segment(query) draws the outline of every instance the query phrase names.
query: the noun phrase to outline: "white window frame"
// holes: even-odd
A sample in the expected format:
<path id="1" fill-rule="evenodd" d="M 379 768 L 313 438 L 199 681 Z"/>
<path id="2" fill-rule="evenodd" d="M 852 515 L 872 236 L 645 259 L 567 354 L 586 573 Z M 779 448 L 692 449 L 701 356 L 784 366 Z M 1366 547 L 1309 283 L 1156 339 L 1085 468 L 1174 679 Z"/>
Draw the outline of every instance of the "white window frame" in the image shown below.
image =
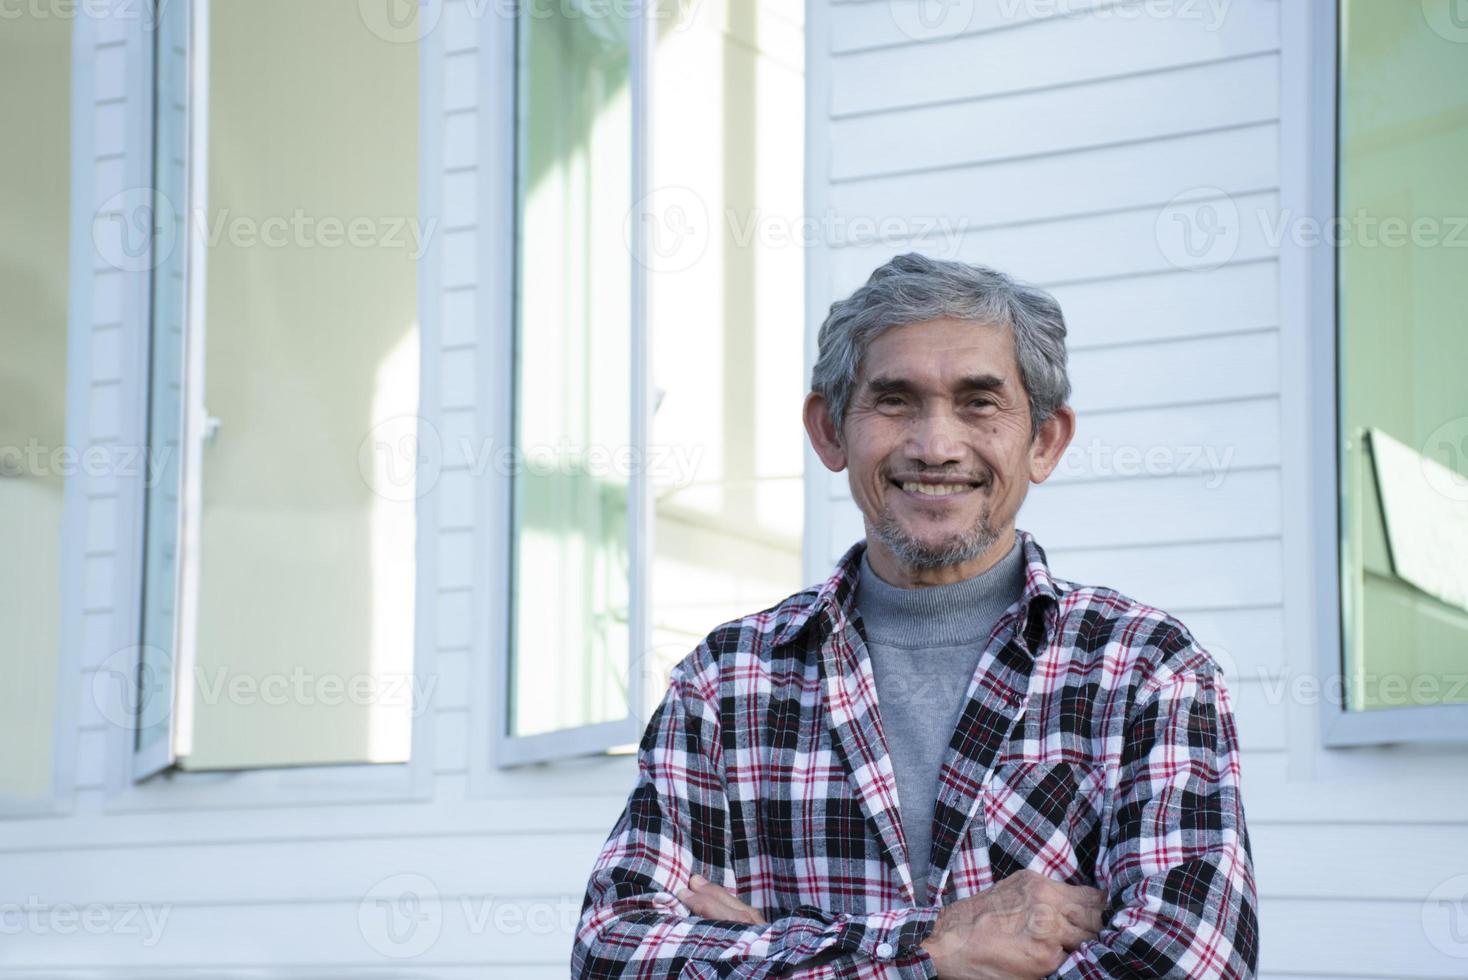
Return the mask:
<path id="1" fill-rule="evenodd" d="M 1318 723 L 1322 747 L 1343 748 L 1401 743 L 1468 743 L 1468 705 L 1436 705 L 1355 711 L 1331 696 L 1344 688 L 1345 669 L 1340 586 L 1338 431 L 1338 324 L 1336 250 L 1302 244 L 1286 236 L 1280 246 L 1285 375 L 1306 381 L 1282 398 L 1286 458 L 1298 461 L 1285 469 L 1286 564 L 1302 572 L 1286 583 L 1286 608 L 1311 611 L 1288 632 L 1314 651 L 1313 666 L 1323 694 L 1319 700 Z M 1339 167 L 1337 144 L 1340 0 L 1304 0 L 1280 6 L 1284 61 L 1281 77 L 1282 178 L 1281 213 L 1327 221 L 1336 216 Z"/>
<path id="2" fill-rule="evenodd" d="M 435 753 L 434 704 L 414 705 L 411 757 L 404 763 L 321 765 L 191 772 L 173 768 L 171 754 L 137 754 L 135 726 L 108 725 L 103 812 L 135 812 L 178 809 L 231 809 L 288 805 L 426 800 L 432 797 Z M 117 187 L 98 188 L 101 199 L 116 190 L 151 185 L 154 139 L 154 32 L 146 17 L 110 18 L 78 16 L 77 44 L 88 46 L 103 27 L 124 32 L 128 85 L 125 149 Z M 145 474 L 119 480 L 113 650 L 131 651 L 131 671 L 136 674 L 143 610 Z M 148 445 L 149 344 L 152 329 L 150 274 L 135 274 L 127 295 L 121 354 L 124 367 L 118 430 L 122 445 Z M 420 56 L 420 179 L 418 206 L 421 220 L 431 228 L 445 221 L 442 187 L 442 74 L 445 55 L 445 31 L 426 33 Z M 414 676 L 417 691 L 435 691 L 436 495 L 427 492 L 416 499 Z M 439 291 L 442 244 L 434 237 L 419 260 L 417 305 L 420 328 L 420 391 L 425 393 L 418 413 L 431 424 L 438 423 L 436 401 L 426 395 L 437 390 L 441 307 Z M 86 159 L 74 170 L 74 193 L 90 196 L 97 180 Z M 190 289 L 188 333 L 198 337 L 203 309 L 201 291 Z M 194 254 L 204 248 L 198 222 L 186 220 L 191 275 L 195 273 Z M 190 76 L 207 79 L 207 53 L 195 44 L 190 51 Z M 177 0 L 191 4 L 196 26 L 207 21 L 209 0 Z M 83 124 L 92 127 L 92 91 L 79 83 L 75 89 L 88 114 Z M 92 270 L 91 229 L 89 223 L 79 234 L 87 253 L 82 270 Z M 171 730 L 176 720 L 176 700 L 168 722 Z M 113 661 L 113 669 L 129 670 L 129 665 Z M 200 129 L 191 125 L 191 144 Z"/>
<path id="3" fill-rule="evenodd" d="M 494 778 L 486 770 L 602 754 L 637 742 L 645 725 L 646 694 L 637 682 L 639 652 L 648 649 L 648 573 L 654 528 L 652 502 L 645 473 L 635 468 L 629 479 L 628 526 L 631 575 L 629 620 L 628 711 L 622 719 L 528 736 L 515 736 L 509 731 L 513 650 L 510 626 L 514 584 L 512 561 L 512 474 L 497 474 L 483 490 L 481 527 L 490 529 L 480 552 L 492 555 L 489 571 L 476 597 L 477 623 L 474 651 L 476 664 L 486 665 L 489 676 L 476 678 L 476 690 L 488 692 L 488 710 L 478 712 L 472 731 L 475 779 Z M 485 109 L 486 186 L 484 228 L 493 230 L 491 280 L 481 294 L 497 296 L 500 301 L 486 321 L 490 325 L 481 393 L 481 431 L 490 435 L 494 445 L 514 445 L 514 359 L 516 270 L 515 241 L 517 129 L 517 17 L 486 17 L 482 37 L 489 77 L 486 88 L 499 94 Z M 646 263 L 640 260 L 644 247 L 641 221 L 632 221 L 629 266 L 631 281 L 632 444 L 645 447 L 651 425 L 646 307 Z M 648 94 L 650 90 L 651 3 L 639 3 L 629 34 L 629 70 L 632 99 L 632 200 L 638 207 L 647 192 Z M 488 745 L 488 761 L 480 755 Z"/>

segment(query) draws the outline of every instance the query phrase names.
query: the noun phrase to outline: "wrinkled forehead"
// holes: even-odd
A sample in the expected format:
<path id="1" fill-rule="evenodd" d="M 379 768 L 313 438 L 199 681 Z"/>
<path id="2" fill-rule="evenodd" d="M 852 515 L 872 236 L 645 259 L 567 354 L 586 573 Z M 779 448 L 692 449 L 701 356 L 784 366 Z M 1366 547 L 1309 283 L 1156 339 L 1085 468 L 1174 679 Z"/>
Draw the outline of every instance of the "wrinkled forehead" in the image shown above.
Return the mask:
<path id="1" fill-rule="evenodd" d="M 865 351 L 857 379 L 864 387 L 876 382 L 903 381 L 916 386 L 949 389 L 972 386 L 975 379 L 993 376 L 1005 381 L 1016 376 L 1017 364 L 1012 331 L 1003 325 L 951 319 L 942 319 L 890 327 L 874 338 Z"/>

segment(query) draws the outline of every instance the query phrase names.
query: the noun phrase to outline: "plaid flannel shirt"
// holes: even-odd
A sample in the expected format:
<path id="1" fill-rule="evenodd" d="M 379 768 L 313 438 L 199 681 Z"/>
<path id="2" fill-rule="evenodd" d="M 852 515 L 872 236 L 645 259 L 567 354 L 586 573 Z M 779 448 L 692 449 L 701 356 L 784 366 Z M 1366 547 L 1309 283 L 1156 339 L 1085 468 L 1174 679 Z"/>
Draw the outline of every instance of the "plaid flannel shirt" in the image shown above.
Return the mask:
<path id="1" fill-rule="evenodd" d="M 863 540 L 849 548 L 830 579 L 765 610 L 715 628 L 678 666 L 640 744 L 638 781 L 591 874 L 571 959 L 574 977 L 692 978 L 791 976 L 805 979 L 935 977 L 931 958 L 920 948 L 942 904 L 983 891 L 1020 868 L 1103 890 L 1110 898 L 1101 935 L 1069 955 L 1056 977 L 1253 977 L 1257 958 L 1256 891 L 1239 787 L 1240 759 L 1229 695 L 1214 661 L 1177 619 L 1108 588 L 1083 586 L 1052 576 L 1040 544 L 1021 529 L 1027 581 L 1023 596 L 997 622 L 976 671 L 941 768 L 927 882 L 913 883 L 861 620 L 853 604 Z M 697 872 L 760 910 L 769 924 L 756 926 L 693 917 L 675 896 Z"/>

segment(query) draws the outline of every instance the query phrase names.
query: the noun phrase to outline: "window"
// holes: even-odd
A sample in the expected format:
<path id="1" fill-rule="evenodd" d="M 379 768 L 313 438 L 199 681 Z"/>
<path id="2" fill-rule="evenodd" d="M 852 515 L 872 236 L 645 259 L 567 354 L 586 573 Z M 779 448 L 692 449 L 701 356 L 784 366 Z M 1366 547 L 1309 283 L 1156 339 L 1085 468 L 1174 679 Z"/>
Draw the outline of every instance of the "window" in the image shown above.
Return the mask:
<path id="1" fill-rule="evenodd" d="M 70 20 L 57 17 L 10 18 L 0 36 L 0 125 L 9 134 L 26 134 L 7 155 L 0 190 L 0 296 L 0 478 L 0 687 L 0 792 L 0 812 L 32 809 L 51 800 L 60 648 L 60 569 L 63 484 L 79 462 L 78 448 L 65 443 L 70 146 Z"/>
<path id="2" fill-rule="evenodd" d="M 510 612 L 512 692 L 508 731 L 515 739 L 625 722 L 636 701 L 627 686 L 634 625 L 631 619 L 632 537 L 643 484 L 636 474 L 612 464 L 633 446 L 632 339 L 634 263 L 622 235 L 633 198 L 632 108 L 629 21 L 604 7 L 599 12 L 566 5 L 562 11 L 517 18 L 516 301 L 514 387 L 514 459 L 511 500 L 514 601 Z"/>
<path id="3" fill-rule="evenodd" d="M 800 587 L 804 386 L 803 257 L 797 234 L 803 203 L 802 27 L 785 5 L 732 4 L 725 15 L 668 0 L 629 20 L 629 4 L 525 5 L 516 25 L 513 437 L 515 448 L 509 511 L 511 593 L 503 635 L 507 695 L 493 742 L 501 765 L 604 750 L 635 741 L 674 664 L 716 625 L 772 604 Z"/>
<path id="4" fill-rule="evenodd" d="M 1378 736 L 1414 737 L 1426 730 L 1423 709 L 1468 703 L 1468 388 L 1462 376 L 1468 349 L 1468 189 L 1460 165 L 1468 152 L 1468 25 L 1454 25 L 1442 4 L 1438 20 L 1421 5 L 1342 0 L 1339 19 L 1337 327 L 1340 599 L 1346 712 L 1394 722 L 1371 730 Z"/>
<path id="5" fill-rule="evenodd" d="M 256 0 L 165 5 L 156 42 L 155 185 L 174 232 L 160 235 L 153 262 L 149 435 L 151 468 L 147 490 L 138 775 L 167 766 L 203 770 L 407 761 L 414 697 L 415 471 L 419 370 L 416 268 L 427 234 L 418 221 L 419 50 L 414 43 L 392 43 L 367 29 L 355 4 Z"/>

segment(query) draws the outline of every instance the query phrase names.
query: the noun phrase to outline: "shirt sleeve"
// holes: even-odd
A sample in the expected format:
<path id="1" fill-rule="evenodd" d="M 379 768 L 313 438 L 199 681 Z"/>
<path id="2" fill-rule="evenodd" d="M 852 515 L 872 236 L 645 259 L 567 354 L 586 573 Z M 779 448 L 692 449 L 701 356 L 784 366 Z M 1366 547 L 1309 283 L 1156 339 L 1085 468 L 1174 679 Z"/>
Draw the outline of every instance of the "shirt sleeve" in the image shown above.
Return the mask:
<path id="1" fill-rule="evenodd" d="M 860 977 L 911 980 L 936 976 L 929 957 L 917 947 L 933 928 L 937 908 L 904 908 L 861 915 L 833 914 L 809 905 L 783 911 L 761 909 L 769 924 L 758 926 L 695 917 L 675 898 L 695 873 L 740 894 L 729 860 L 731 821 L 720 768 L 717 712 L 676 672 L 670 689 L 654 713 L 639 747 L 639 779 L 599 856 L 590 877 L 573 946 L 571 974 L 576 978 L 680 978 L 686 980 L 787 976 L 804 980 L 853 980 Z"/>
<path id="2" fill-rule="evenodd" d="M 1231 980 L 1254 977 L 1257 966 L 1257 899 L 1250 846 L 1240 794 L 1240 756 L 1230 698 L 1222 676 L 1205 656 L 1190 661 L 1197 669 L 1166 670 L 1144 685 L 1130 717 L 1110 823 L 1110 833 L 1098 872 L 1099 885 L 1109 894 L 1108 921 L 1098 939 L 1082 945 L 1061 967 L 1058 978 L 1216 977 Z"/>

